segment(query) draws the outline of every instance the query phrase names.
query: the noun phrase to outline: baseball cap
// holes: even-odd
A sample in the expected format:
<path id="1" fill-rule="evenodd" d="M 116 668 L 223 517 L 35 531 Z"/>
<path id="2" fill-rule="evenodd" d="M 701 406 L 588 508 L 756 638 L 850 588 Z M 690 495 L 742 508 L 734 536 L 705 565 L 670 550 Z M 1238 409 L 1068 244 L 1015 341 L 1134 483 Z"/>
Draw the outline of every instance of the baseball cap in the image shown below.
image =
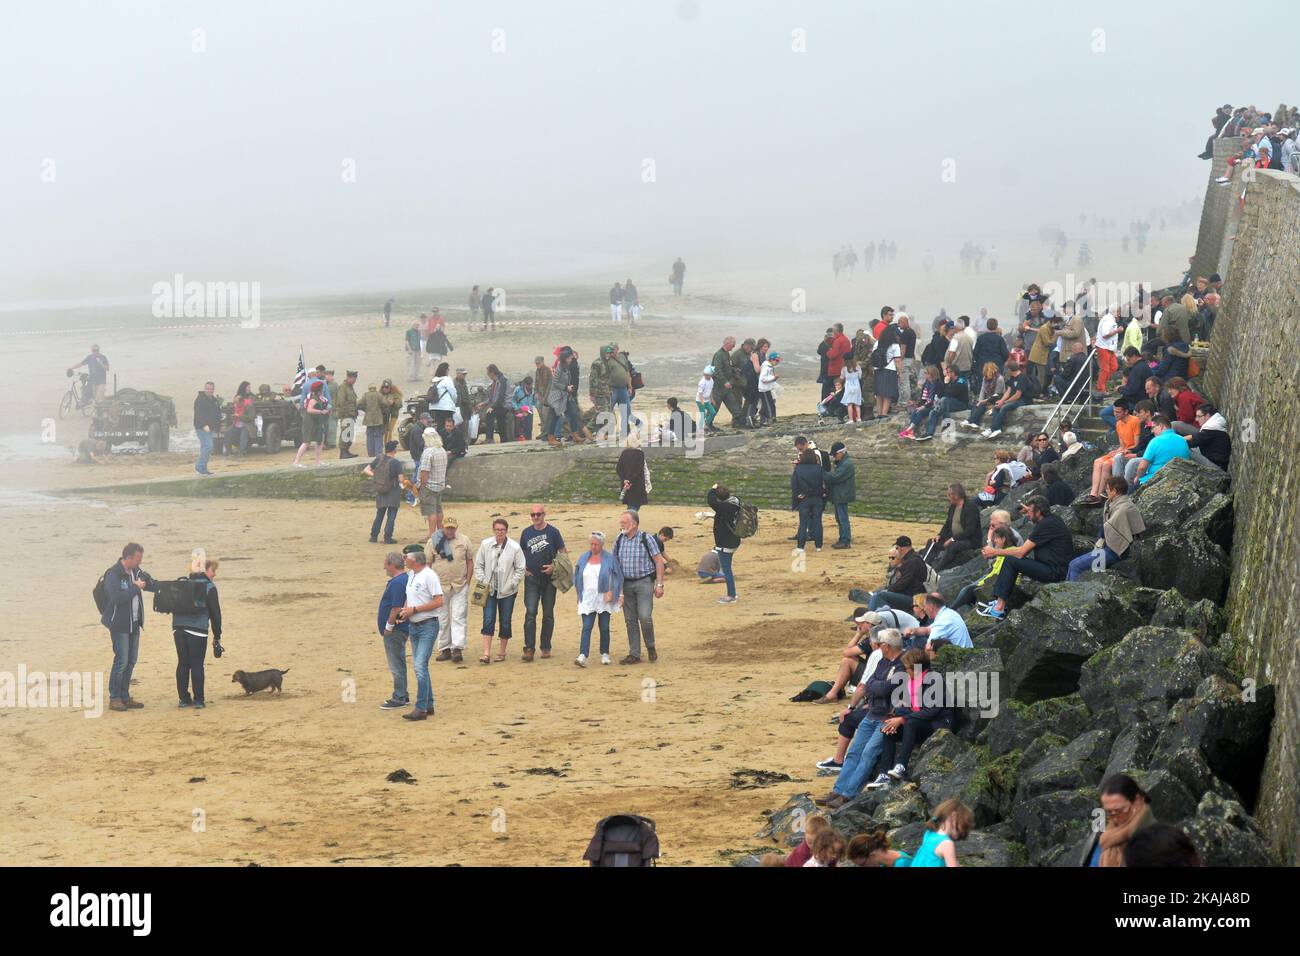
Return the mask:
<path id="1" fill-rule="evenodd" d="M 912 541 L 909 536 L 903 535 L 897 538 L 894 544 L 895 547 L 912 547 Z"/>
<path id="2" fill-rule="evenodd" d="M 837 441 L 832 444 L 829 452 L 833 455 L 837 454 L 842 451 L 846 450 L 846 445 L 841 441 Z"/>
<path id="3" fill-rule="evenodd" d="M 449 527 L 454 527 L 458 528 L 458 520 L 452 516 L 444 516 L 442 520 L 442 525 L 444 528 Z"/>
<path id="4" fill-rule="evenodd" d="M 882 621 L 882 617 L 878 612 L 867 610 L 862 614 L 855 618 L 856 623 L 868 623 L 874 625 L 879 625 Z"/>

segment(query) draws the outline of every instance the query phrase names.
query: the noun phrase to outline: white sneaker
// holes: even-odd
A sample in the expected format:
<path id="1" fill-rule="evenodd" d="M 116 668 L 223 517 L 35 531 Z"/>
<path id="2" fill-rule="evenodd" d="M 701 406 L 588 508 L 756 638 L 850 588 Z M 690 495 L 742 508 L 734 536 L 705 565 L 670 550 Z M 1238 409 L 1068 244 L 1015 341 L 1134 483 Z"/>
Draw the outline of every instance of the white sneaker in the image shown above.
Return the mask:
<path id="1" fill-rule="evenodd" d="M 991 440 L 995 439 L 1002 434 L 1002 429 L 991 430 L 987 435 L 987 439 Z"/>
<path id="2" fill-rule="evenodd" d="M 575 660 L 575 664 L 580 667 L 586 667 L 587 661 L 587 656 L 583 654 L 579 654 Z"/>
<path id="3" fill-rule="evenodd" d="M 892 779 L 900 782 L 906 778 L 906 767 L 900 763 L 896 765 L 887 772 L 887 776 Z"/>
<path id="4" fill-rule="evenodd" d="M 973 430 L 980 430 L 980 426 L 976 424 L 969 421 L 963 421 L 959 423 L 964 427 Z"/>
<path id="5" fill-rule="evenodd" d="M 866 785 L 865 789 L 872 790 L 878 790 L 887 788 L 892 781 L 887 773 L 881 773 L 876 779 Z"/>
<path id="6" fill-rule="evenodd" d="M 989 437 L 990 431 L 988 428 L 985 428 L 980 431 L 980 436 L 987 439 Z"/>
<path id="7" fill-rule="evenodd" d="M 602 665 L 607 665 L 611 664 L 611 659 L 609 653 L 605 653 L 601 655 L 601 661 Z"/>
<path id="8" fill-rule="evenodd" d="M 737 602 L 737 597 L 733 596 L 725 596 L 720 598 L 717 603 L 725 605 L 733 604 Z"/>
<path id="9" fill-rule="evenodd" d="M 818 770 L 829 770 L 837 772 L 842 768 L 842 763 L 836 762 L 832 756 L 815 764 Z"/>

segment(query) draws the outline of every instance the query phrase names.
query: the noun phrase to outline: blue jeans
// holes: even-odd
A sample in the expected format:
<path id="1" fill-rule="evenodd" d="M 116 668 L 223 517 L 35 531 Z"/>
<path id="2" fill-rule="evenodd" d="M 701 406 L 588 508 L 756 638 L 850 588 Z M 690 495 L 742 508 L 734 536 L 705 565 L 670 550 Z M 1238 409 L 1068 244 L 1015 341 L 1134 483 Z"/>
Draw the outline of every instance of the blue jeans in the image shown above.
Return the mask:
<path id="1" fill-rule="evenodd" d="M 383 447 L 384 443 L 383 439 L 384 429 L 382 425 L 366 425 L 366 438 L 367 454 L 372 457 L 378 457 L 383 451 Z"/>
<path id="2" fill-rule="evenodd" d="M 439 620 L 435 617 L 424 621 L 408 623 L 413 665 L 417 686 L 416 708 L 427 713 L 434 711 L 434 700 L 429 673 L 429 662 L 436 643 L 439 626 Z"/>
<path id="3" fill-rule="evenodd" d="M 208 463 L 213 447 L 214 442 L 213 435 L 210 431 L 205 431 L 201 429 L 196 429 L 200 448 L 199 456 L 195 466 L 196 472 L 203 473 L 208 471 Z"/>
<path id="4" fill-rule="evenodd" d="M 972 406 L 968 418 L 969 424 L 978 425 L 981 423 L 983 416 L 992 406 L 992 402 L 978 403 Z"/>
<path id="5" fill-rule="evenodd" d="M 726 551 L 719 551 L 720 570 L 726 583 L 728 595 L 734 597 L 736 593 L 732 564 L 734 556 L 734 552 Z"/>
<path id="6" fill-rule="evenodd" d="M 1002 429 L 1005 418 L 1014 410 L 1025 404 L 1024 400 L 1007 403 L 1000 408 L 994 410 L 993 414 L 988 426 L 991 431 L 997 431 Z"/>
<path id="7" fill-rule="evenodd" d="M 838 543 L 851 544 L 851 528 L 848 510 L 847 503 L 838 503 L 833 505 L 838 531 Z"/>
<path id="8" fill-rule="evenodd" d="M 130 696 L 130 685 L 133 671 L 138 655 L 141 631 L 138 627 L 130 632 L 110 632 L 114 658 L 109 679 L 109 700 L 117 699 L 124 700 Z"/>
<path id="9" fill-rule="evenodd" d="M 532 650 L 536 645 L 537 630 L 536 626 L 539 604 L 542 612 L 541 641 L 541 651 L 550 652 L 554 625 L 554 607 L 557 590 L 551 578 L 540 576 L 526 576 L 524 580 L 524 648 Z"/>
<path id="10" fill-rule="evenodd" d="M 370 536 L 372 540 L 377 538 L 382 525 L 383 526 L 386 540 L 391 541 L 393 538 L 398 508 L 394 507 L 377 507 L 375 518 L 372 524 Z"/>
<path id="11" fill-rule="evenodd" d="M 969 407 L 966 403 L 946 398 L 936 403 L 929 416 L 926 432 L 927 435 L 933 435 L 941 421 L 949 417 L 956 412 L 966 411 Z"/>
<path id="12" fill-rule="evenodd" d="M 552 415 L 551 434 L 558 439 L 562 439 L 564 426 L 567 420 L 571 432 L 578 433 L 582 431 L 583 425 L 575 403 L 571 402 L 566 406 L 564 415 Z"/>
<path id="13" fill-rule="evenodd" d="M 876 611 L 883 607 L 889 607 L 899 611 L 911 612 L 913 595 L 907 595 L 882 589 L 871 593 L 868 605 L 869 610 Z"/>
<path id="14" fill-rule="evenodd" d="M 1117 554 L 1107 546 L 1103 545 L 1102 549 L 1095 549 L 1073 559 L 1069 564 L 1066 581 L 1075 581 L 1086 571 L 1094 569 L 1094 564 L 1100 563 L 1098 570 L 1104 571 L 1108 567 L 1121 560 L 1122 556 Z"/>
<path id="15" fill-rule="evenodd" d="M 393 691 L 390 699 L 404 704 L 409 701 L 406 664 L 406 646 L 409 632 L 395 629 L 391 633 L 384 635 L 383 640 L 388 666 L 393 679 Z"/>
<path id="16" fill-rule="evenodd" d="M 884 735 L 878 730 L 883 722 L 866 716 L 859 724 L 847 751 L 842 768 L 837 776 L 834 792 L 850 798 L 857 796 L 869 780 L 869 775 L 877 762 L 885 744 Z"/>
<path id="17" fill-rule="evenodd" d="M 626 438 L 629 432 L 629 425 L 631 418 L 631 403 L 627 387 L 616 387 L 611 389 L 611 410 L 621 412 L 620 437 Z"/>
<path id="18" fill-rule="evenodd" d="M 807 541 L 811 539 L 815 546 L 819 548 L 823 545 L 822 515 L 824 508 L 824 501 L 820 498 L 808 498 L 798 503 L 799 523 L 797 538 L 797 547 L 803 549 Z"/>
<path id="19" fill-rule="evenodd" d="M 512 620 L 513 609 L 517 596 L 517 592 L 506 597 L 489 595 L 484 606 L 483 615 L 482 636 L 490 637 L 494 635 L 498 617 L 500 618 L 500 632 L 498 636 L 503 640 L 509 640 L 512 636 Z"/>
<path id="20" fill-rule="evenodd" d="M 610 612 L 605 612 L 581 614 L 582 624 L 580 643 L 580 655 L 589 656 L 591 632 L 594 624 L 599 623 L 600 649 L 600 654 L 608 654 L 610 649 Z"/>

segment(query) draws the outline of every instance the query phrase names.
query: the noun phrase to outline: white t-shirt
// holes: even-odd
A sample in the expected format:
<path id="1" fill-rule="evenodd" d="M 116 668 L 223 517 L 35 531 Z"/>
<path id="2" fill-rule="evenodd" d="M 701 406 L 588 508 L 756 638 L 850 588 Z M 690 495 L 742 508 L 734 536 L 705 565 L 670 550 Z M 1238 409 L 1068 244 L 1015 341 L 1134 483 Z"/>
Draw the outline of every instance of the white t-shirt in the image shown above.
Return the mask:
<path id="1" fill-rule="evenodd" d="M 1119 329 L 1115 316 L 1108 311 L 1099 319 L 1097 343 L 1098 347 L 1113 352 L 1117 350 Z"/>
<path id="2" fill-rule="evenodd" d="M 437 574 L 427 566 L 417 573 L 409 573 L 406 588 L 406 600 L 408 606 L 414 607 L 430 603 L 434 597 L 443 595 L 443 590 Z M 413 613 L 408 619 L 409 622 L 416 623 L 435 618 L 439 614 L 436 610 Z"/>
<path id="3" fill-rule="evenodd" d="M 700 379 L 697 388 L 697 392 L 696 401 L 702 403 L 706 403 L 710 401 L 714 383 L 713 378 L 705 376 Z"/>

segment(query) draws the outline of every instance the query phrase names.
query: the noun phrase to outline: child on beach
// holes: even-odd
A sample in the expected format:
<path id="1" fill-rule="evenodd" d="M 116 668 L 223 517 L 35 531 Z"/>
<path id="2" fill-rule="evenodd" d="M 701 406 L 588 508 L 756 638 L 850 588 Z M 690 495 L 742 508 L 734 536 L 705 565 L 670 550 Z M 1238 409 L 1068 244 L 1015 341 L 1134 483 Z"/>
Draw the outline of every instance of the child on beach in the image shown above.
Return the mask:
<path id="1" fill-rule="evenodd" d="M 861 420 L 860 409 L 862 402 L 861 379 L 861 371 L 854 357 L 850 356 L 845 359 L 841 377 L 843 384 L 843 396 L 841 400 L 848 410 L 849 422 L 856 423 Z"/>
<path id="2" fill-rule="evenodd" d="M 845 847 L 845 842 L 841 836 L 832 829 L 828 829 L 817 835 L 813 841 L 811 848 L 811 857 L 802 865 L 806 867 L 836 867 L 843 856 Z"/>
<path id="3" fill-rule="evenodd" d="M 912 867 L 959 867 L 954 843 L 966 838 L 973 826 L 974 820 L 973 813 L 957 798 L 950 798 L 937 805 L 927 827 L 926 832 L 912 862 Z"/>
<path id="4" fill-rule="evenodd" d="M 805 840 L 791 852 L 785 860 L 785 867 L 802 867 L 811 859 L 813 851 L 813 844 L 818 835 L 830 830 L 830 820 L 822 814 L 816 814 L 807 818 L 805 822 Z"/>
<path id="5" fill-rule="evenodd" d="M 891 848 L 890 842 L 884 830 L 880 829 L 870 833 L 858 834 L 849 841 L 847 848 L 847 859 L 856 867 L 912 867 L 912 857 Z"/>
<path id="6" fill-rule="evenodd" d="M 697 408 L 700 413 L 701 425 L 705 433 L 714 433 L 713 421 L 718 409 L 712 399 L 715 368 L 710 365 L 705 368 L 697 386 L 696 400 Z"/>

